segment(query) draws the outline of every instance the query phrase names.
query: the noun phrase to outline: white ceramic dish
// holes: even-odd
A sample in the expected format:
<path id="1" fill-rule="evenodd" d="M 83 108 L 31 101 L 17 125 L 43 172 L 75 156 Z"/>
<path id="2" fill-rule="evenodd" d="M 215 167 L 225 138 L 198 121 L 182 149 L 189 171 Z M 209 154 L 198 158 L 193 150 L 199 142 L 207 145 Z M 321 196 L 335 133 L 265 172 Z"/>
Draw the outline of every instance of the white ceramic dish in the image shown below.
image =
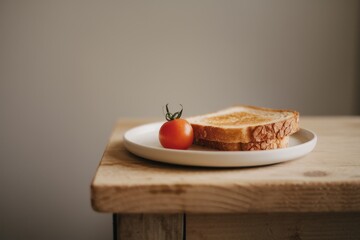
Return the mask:
<path id="1" fill-rule="evenodd" d="M 176 150 L 163 148 L 159 142 L 158 137 L 159 130 L 163 122 L 157 122 L 136 127 L 129 130 L 124 134 L 124 143 L 127 150 L 138 156 L 151 160 L 173 164 L 193 166 L 214 167 L 244 167 L 266 165 L 283 162 L 299 158 L 311 152 L 315 147 L 317 140 L 316 134 L 306 129 L 301 129 L 296 133 L 290 136 L 289 148 L 257 151 L 218 151 L 194 145 L 187 150 Z"/>

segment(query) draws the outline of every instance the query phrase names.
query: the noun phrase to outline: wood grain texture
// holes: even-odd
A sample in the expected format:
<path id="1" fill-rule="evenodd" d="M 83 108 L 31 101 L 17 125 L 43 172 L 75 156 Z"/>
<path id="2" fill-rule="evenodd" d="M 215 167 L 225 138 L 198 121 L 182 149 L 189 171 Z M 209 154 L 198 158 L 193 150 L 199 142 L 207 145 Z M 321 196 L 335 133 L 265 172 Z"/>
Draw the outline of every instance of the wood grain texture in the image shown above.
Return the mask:
<path id="1" fill-rule="evenodd" d="M 186 218 L 187 219 L 186 228 L 186 240 L 217 240 L 221 239 L 234 240 L 258 240 L 262 239 L 277 240 L 338 240 L 343 239 L 352 240 L 356 240 L 360 239 L 360 230 L 359 226 L 360 220 L 360 213 L 272 213 L 252 214 L 244 213 L 246 214 L 228 215 L 221 214 L 219 215 L 198 215 L 188 214 Z"/>
<path id="2" fill-rule="evenodd" d="M 183 240 L 183 214 L 169 214 L 165 215 L 153 214 L 125 214 L 123 215 L 117 215 L 118 219 L 118 239 L 135 240 L 166 240 L 170 239 L 175 240 Z"/>
<path id="3" fill-rule="evenodd" d="M 300 159 L 284 163 L 263 167 L 241 168 L 206 168 L 186 167 L 164 164 L 137 157 L 126 150 L 122 142 L 123 133 L 130 128 L 149 121 L 137 121 L 127 120 L 119 121 L 110 139 L 91 186 L 91 195 L 92 205 L 95 210 L 102 212 L 129 213 L 219 213 L 264 212 L 339 212 L 360 211 L 360 117 L 300 117 L 300 126 L 314 131 L 318 136 L 318 144 L 312 153 Z"/>

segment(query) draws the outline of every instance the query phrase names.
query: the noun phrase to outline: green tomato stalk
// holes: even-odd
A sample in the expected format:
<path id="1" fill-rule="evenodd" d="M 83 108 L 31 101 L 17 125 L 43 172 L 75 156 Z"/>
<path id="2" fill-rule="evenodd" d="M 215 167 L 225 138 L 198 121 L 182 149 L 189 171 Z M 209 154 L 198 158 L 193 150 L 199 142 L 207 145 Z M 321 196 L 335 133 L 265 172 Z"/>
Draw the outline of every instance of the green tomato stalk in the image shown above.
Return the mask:
<path id="1" fill-rule="evenodd" d="M 165 117 L 167 121 L 173 121 L 171 120 L 179 119 L 181 116 L 183 111 L 183 107 L 180 103 L 181 109 L 181 110 L 177 112 L 173 113 L 175 114 L 170 113 L 168 106 L 168 104 L 166 104 L 166 112 Z"/>

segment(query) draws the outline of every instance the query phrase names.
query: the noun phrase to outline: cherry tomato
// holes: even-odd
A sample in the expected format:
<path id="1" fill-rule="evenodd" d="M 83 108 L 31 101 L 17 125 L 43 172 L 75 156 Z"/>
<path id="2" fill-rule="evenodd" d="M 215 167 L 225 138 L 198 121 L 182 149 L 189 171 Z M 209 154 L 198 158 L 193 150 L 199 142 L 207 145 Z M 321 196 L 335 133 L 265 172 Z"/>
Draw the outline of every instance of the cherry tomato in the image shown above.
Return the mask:
<path id="1" fill-rule="evenodd" d="M 175 119 L 164 123 L 160 129 L 159 134 L 159 139 L 162 146 L 166 148 L 177 149 L 187 149 L 192 145 L 193 141 L 193 131 L 192 127 L 186 120 L 182 119 Z"/>
<path id="2" fill-rule="evenodd" d="M 167 111 L 166 116 L 167 121 L 161 127 L 159 133 L 159 140 L 162 146 L 166 148 L 177 149 L 188 149 L 192 145 L 193 141 L 193 130 L 191 124 L 185 120 L 180 118 L 182 113 L 182 110 L 173 114 L 169 113 L 168 105 L 165 106 Z"/>

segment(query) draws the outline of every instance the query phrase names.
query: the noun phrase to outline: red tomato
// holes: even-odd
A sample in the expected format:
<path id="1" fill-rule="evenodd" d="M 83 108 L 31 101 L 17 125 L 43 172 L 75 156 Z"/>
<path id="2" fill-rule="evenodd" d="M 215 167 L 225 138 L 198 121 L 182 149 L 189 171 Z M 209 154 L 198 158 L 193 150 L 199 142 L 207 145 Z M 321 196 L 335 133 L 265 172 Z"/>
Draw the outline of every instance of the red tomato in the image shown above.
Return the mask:
<path id="1" fill-rule="evenodd" d="M 189 124 L 186 120 L 178 118 L 164 123 L 160 129 L 159 134 L 159 139 L 162 146 L 166 148 L 177 149 L 186 149 L 190 147 L 192 145 L 193 141 L 193 130 L 191 124 Z"/>

